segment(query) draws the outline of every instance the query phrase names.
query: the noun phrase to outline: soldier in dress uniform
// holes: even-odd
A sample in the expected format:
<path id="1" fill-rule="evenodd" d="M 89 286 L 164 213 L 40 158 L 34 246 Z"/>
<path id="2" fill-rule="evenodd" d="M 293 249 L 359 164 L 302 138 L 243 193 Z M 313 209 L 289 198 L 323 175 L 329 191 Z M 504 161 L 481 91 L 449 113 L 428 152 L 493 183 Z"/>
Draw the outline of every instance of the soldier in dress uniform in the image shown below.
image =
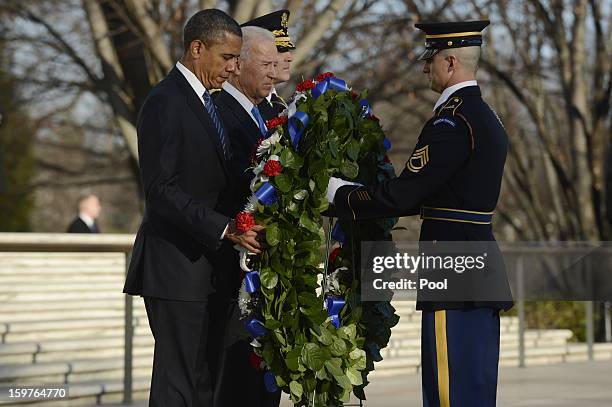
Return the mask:
<path id="1" fill-rule="evenodd" d="M 288 23 L 290 14 L 289 10 L 283 9 L 256 18 L 241 25 L 242 27 L 251 26 L 257 26 L 271 31 L 275 37 L 275 43 L 279 56 L 276 85 L 286 82 L 290 79 L 292 58 L 293 58 L 292 51 L 295 47 L 288 33 Z M 287 106 L 286 102 L 277 93 L 274 88 L 267 98 L 258 104 L 258 108 L 265 120 L 269 120 L 278 116 Z"/>
<path id="2" fill-rule="evenodd" d="M 489 21 L 465 22 L 423 22 L 415 25 L 426 34 L 426 49 L 419 59 L 424 61 L 424 72 L 428 78 L 430 88 L 440 94 L 432 115 L 422 129 L 416 145 L 399 177 L 375 185 L 361 186 L 335 178 L 330 179 L 327 196 L 335 204 L 336 217 L 353 220 L 420 215 L 422 220 L 420 238 L 421 242 L 464 241 L 490 242 L 496 249 L 494 255 L 501 267 L 492 268 L 488 277 L 502 294 L 489 301 L 468 300 L 459 302 L 437 301 L 418 301 L 417 308 L 422 310 L 422 378 L 424 407 L 495 407 L 499 351 L 499 310 L 512 308 L 512 299 L 503 262 L 493 236 L 491 221 L 498 200 L 507 150 L 507 137 L 504 127 L 495 113 L 483 100 L 475 78 L 482 40 L 481 31 L 489 25 Z"/>

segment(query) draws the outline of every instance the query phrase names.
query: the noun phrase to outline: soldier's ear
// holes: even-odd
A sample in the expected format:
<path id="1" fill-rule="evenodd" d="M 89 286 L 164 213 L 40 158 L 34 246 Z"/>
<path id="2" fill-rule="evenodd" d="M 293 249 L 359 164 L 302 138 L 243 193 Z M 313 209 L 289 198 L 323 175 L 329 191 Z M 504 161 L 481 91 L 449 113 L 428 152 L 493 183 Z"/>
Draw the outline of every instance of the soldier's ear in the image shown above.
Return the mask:
<path id="1" fill-rule="evenodd" d="M 456 56 L 452 55 L 450 55 L 447 57 L 447 61 L 449 62 L 448 72 L 455 69 L 456 67 L 457 60 Z"/>

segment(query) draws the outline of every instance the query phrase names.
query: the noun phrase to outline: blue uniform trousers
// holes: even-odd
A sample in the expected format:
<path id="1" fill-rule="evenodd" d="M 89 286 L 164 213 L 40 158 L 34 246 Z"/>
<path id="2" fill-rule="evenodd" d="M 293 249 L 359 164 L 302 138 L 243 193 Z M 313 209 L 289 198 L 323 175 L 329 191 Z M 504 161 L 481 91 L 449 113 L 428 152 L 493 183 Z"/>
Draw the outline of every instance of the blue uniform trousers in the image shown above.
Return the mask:
<path id="1" fill-rule="evenodd" d="M 422 311 L 422 390 L 424 407 L 494 407 L 496 403 L 500 334 L 500 323 L 498 310 L 486 308 L 431 311 Z"/>

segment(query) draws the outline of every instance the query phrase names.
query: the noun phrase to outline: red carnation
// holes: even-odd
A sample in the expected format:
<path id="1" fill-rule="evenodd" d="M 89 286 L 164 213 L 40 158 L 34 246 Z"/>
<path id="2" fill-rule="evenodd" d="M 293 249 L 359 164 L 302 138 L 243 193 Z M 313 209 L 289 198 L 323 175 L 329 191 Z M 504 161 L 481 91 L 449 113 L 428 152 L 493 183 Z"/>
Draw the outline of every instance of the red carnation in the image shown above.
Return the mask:
<path id="1" fill-rule="evenodd" d="M 351 96 L 354 101 L 355 101 L 360 97 L 359 93 L 355 92 L 356 91 L 351 91 Z"/>
<path id="2" fill-rule="evenodd" d="M 316 77 L 316 81 L 319 82 L 323 81 L 328 78 L 332 77 L 336 77 L 335 76 L 332 72 L 326 72 L 321 74 L 320 74 Z"/>
<path id="3" fill-rule="evenodd" d="M 236 215 L 235 221 L 237 230 L 242 233 L 244 233 L 248 231 L 254 226 L 255 222 L 254 218 L 252 214 L 247 212 L 241 212 Z"/>
<path id="4" fill-rule="evenodd" d="M 262 358 L 254 352 L 250 354 L 249 358 L 249 362 L 252 368 L 256 370 L 261 370 L 261 368 Z"/>
<path id="5" fill-rule="evenodd" d="M 315 82 L 309 79 L 302 82 L 297 85 L 296 89 L 298 92 L 302 92 L 313 89 L 315 86 Z"/>
<path id="6" fill-rule="evenodd" d="M 385 155 L 383 161 L 386 163 L 391 163 L 390 159 L 389 159 L 388 155 Z"/>
<path id="7" fill-rule="evenodd" d="M 341 248 L 339 247 L 337 247 L 330 253 L 329 258 L 329 264 L 332 265 L 336 262 L 335 261 L 339 255 L 341 250 Z"/>
<path id="8" fill-rule="evenodd" d="M 278 175 L 281 173 L 282 167 L 279 161 L 275 160 L 268 160 L 264 166 L 263 171 L 264 174 L 269 177 L 273 177 Z"/>
<path id="9" fill-rule="evenodd" d="M 367 117 L 371 120 L 377 122 L 381 121 L 380 120 L 376 115 L 372 114 L 371 114 Z"/>
<path id="10" fill-rule="evenodd" d="M 271 119 L 266 122 L 266 127 L 270 130 L 283 125 L 287 123 L 288 119 L 287 116 L 278 116 L 278 117 Z"/>

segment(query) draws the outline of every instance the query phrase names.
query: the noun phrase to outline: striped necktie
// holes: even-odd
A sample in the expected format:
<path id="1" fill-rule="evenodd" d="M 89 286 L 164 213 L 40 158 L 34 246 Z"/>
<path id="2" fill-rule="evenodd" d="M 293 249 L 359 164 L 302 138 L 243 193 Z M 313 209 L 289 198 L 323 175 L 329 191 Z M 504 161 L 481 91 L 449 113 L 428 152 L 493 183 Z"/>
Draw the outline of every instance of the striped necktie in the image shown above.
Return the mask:
<path id="1" fill-rule="evenodd" d="M 215 106 L 208 91 L 205 91 L 202 97 L 204 101 L 206 109 L 218 133 L 219 138 L 221 143 L 224 154 L 226 159 L 231 159 L 231 154 L 230 147 L 227 141 L 223 125 L 217 114 Z"/>
<path id="2" fill-rule="evenodd" d="M 253 116 L 256 120 L 258 124 L 259 129 L 263 136 L 265 136 L 267 132 L 267 129 L 264 121 L 261 115 L 257 106 L 253 106 L 251 112 Z"/>

